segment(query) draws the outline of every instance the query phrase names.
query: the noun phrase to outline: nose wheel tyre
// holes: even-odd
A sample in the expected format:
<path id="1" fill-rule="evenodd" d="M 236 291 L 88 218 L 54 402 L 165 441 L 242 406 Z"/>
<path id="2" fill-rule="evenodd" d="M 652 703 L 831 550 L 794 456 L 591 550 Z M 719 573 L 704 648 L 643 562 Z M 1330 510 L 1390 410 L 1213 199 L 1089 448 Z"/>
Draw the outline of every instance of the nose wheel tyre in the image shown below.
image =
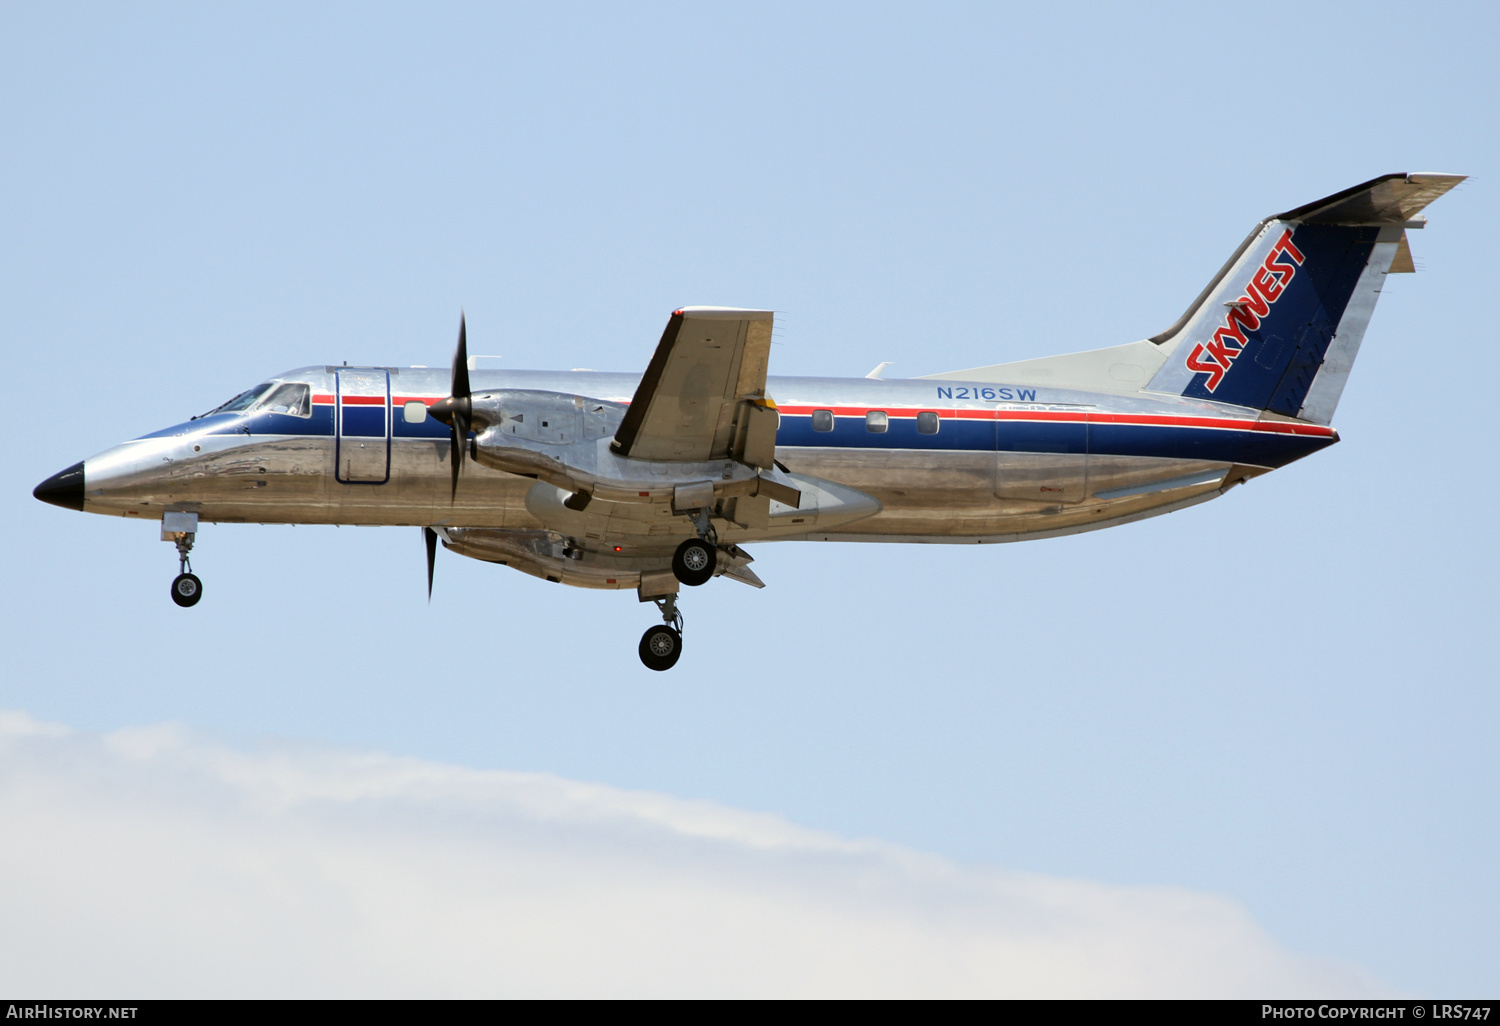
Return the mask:
<path id="1" fill-rule="evenodd" d="M 647 668 L 657 671 L 665 671 L 674 666 L 680 657 L 682 646 L 681 635 L 672 627 L 661 625 L 648 629 L 642 637 L 639 647 L 639 654 L 643 663 Z"/>
<path id="2" fill-rule="evenodd" d="M 677 548 L 672 560 L 672 570 L 678 581 L 687 586 L 700 586 L 712 578 L 716 565 L 716 548 L 703 540 L 694 538 L 686 540 Z"/>
<path id="3" fill-rule="evenodd" d="M 194 605 L 200 600 L 202 593 L 202 584 L 200 579 L 192 573 L 182 573 L 177 576 L 172 583 L 171 590 L 172 600 L 181 607 L 190 607 Z"/>

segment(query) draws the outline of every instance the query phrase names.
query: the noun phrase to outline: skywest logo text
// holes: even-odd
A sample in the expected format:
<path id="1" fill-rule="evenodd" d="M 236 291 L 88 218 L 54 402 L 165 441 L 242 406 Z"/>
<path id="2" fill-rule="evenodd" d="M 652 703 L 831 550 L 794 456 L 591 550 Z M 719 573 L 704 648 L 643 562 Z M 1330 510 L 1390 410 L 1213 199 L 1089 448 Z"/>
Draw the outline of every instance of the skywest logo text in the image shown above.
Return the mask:
<path id="1" fill-rule="evenodd" d="M 1210 341 L 1197 344 L 1187 358 L 1186 365 L 1190 370 L 1209 374 L 1204 386 L 1210 392 L 1215 391 L 1236 358 L 1240 355 L 1247 341 L 1245 332 L 1256 330 L 1287 286 L 1304 260 L 1304 255 L 1291 242 L 1292 230 L 1287 229 L 1273 247 L 1239 299 L 1227 305 L 1231 308 L 1224 325 L 1218 328 Z"/>

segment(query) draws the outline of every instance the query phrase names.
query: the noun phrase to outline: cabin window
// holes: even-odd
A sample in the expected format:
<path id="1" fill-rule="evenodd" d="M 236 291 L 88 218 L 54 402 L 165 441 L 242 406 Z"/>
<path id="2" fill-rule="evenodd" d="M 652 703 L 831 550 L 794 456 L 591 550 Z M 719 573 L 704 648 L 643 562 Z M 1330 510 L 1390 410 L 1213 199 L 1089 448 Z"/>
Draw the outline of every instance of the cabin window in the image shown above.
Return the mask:
<path id="1" fill-rule="evenodd" d="M 406 424 L 421 424 L 427 420 L 427 405 L 420 400 L 409 400 L 403 406 L 403 419 Z"/>
<path id="2" fill-rule="evenodd" d="M 918 433 L 930 435 L 938 433 L 940 424 L 939 416 L 936 412 L 918 412 L 917 419 L 917 427 Z"/>
<path id="3" fill-rule="evenodd" d="M 812 426 L 814 431 L 821 432 L 828 432 L 833 430 L 834 426 L 834 416 L 831 410 L 821 409 L 819 410 L 814 410 L 812 414 Z"/>
<path id="4" fill-rule="evenodd" d="M 865 418 L 867 431 L 874 433 L 885 433 L 888 429 L 888 416 L 886 412 L 882 411 L 868 411 Z"/>
<path id="5" fill-rule="evenodd" d="M 310 416 L 310 389 L 308 385 L 297 383 L 287 383 L 279 386 L 259 405 L 261 410 L 302 417 Z"/>

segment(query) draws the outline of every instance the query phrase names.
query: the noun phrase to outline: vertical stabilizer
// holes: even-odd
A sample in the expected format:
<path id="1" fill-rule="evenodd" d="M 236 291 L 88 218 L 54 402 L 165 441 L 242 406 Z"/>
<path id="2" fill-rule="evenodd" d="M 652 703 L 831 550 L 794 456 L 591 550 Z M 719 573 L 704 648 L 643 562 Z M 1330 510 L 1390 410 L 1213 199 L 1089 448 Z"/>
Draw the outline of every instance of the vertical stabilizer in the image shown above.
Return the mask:
<path id="1" fill-rule="evenodd" d="M 1425 225 L 1416 216 L 1427 205 L 1462 181 L 1464 176 L 1440 174 L 1390 174 L 1261 222 L 1178 322 L 1152 340 L 1168 355 L 1148 389 L 1234 404 L 1329 424 L 1387 274 L 1414 270 L 1405 231 Z"/>

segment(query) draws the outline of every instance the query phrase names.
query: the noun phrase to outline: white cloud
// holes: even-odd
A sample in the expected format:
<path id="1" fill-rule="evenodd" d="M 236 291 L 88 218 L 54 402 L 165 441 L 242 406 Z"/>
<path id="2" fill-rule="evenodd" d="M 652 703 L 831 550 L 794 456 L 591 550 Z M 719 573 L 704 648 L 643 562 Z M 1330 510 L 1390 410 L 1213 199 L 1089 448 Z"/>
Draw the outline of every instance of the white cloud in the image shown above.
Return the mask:
<path id="1" fill-rule="evenodd" d="M 92 735 L 0 712 L 0 991 L 61 996 L 478 996 L 535 995 L 1370 996 L 1384 989 L 1357 967 L 1294 955 L 1281 949 L 1232 900 L 1173 888 L 1129 888 L 969 867 L 897 847 L 798 828 L 777 817 L 536 774 L 479 771 L 384 755 L 288 745 L 244 750 L 173 725 Z"/>

